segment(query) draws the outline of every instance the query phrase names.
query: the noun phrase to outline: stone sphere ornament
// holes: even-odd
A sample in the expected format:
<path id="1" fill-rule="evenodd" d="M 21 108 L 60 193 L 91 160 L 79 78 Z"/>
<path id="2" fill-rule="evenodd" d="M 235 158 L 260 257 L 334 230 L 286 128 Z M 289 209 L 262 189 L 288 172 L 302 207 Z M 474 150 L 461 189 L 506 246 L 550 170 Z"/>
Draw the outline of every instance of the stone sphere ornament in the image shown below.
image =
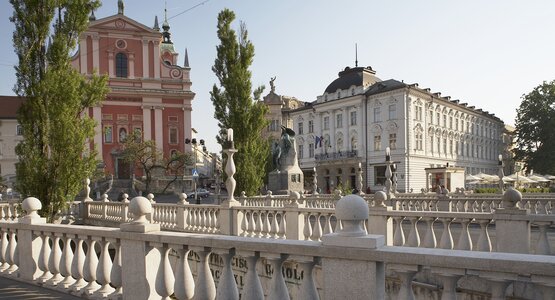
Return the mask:
<path id="1" fill-rule="evenodd" d="M 152 212 L 152 205 L 150 201 L 146 198 L 141 196 L 137 196 L 139 197 L 134 197 L 131 201 L 129 205 L 129 211 L 133 214 L 134 218 L 132 223 L 149 223 L 147 219 L 146 220 L 146 215 Z"/>

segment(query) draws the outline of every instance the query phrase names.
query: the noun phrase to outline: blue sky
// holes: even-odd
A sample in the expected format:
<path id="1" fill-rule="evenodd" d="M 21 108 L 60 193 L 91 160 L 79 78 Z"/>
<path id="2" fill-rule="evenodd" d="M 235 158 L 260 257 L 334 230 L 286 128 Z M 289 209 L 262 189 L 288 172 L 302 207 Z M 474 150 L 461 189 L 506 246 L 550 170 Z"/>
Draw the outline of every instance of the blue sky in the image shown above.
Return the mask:
<path id="1" fill-rule="evenodd" d="M 245 22 L 256 53 L 252 67 L 253 86 L 266 85 L 268 91 L 270 78 L 277 75 L 275 92 L 313 102 L 345 66 L 354 66 L 354 44 L 358 43 L 358 66 L 371 66 L 383 80 L 392 78 L 419 85 L 494 113 L 508 124 L 513 124 L 521 96 L 542 82 L 555 79 L 555 41 L 552 36 L 555 26 L 555 1 L 470 0 L 466 1 L 425 0 L 417 1 L 379 1 L 359 0 L 339 1 L 317 0 L 281 0 L 277 1 L 245 0 L 212 0 L 176 17 L 172 17 L 206 0 L 167 0 L 172 36 L 176 49 L 182 53 L 188 48 L 191 69 L 192 88 L 196 95 L 193 105 L 193 127 L 197 128 L 200 138 L 205 138 L 209 151 L 218 152 L 221 148 L 214 142 L 217 128 L 209 93 L 216 79 L 211 70 L 215 58 L 217 13 L 226 7 L 235 11 L 237 19 Z M 15 79 L 13 67 L 17 62 L 11 40 L 13 25 L 8 19 L 12 10 L 8 1 L 4 0 L 0 5 L 0 95 L 11 95 Z M 144 0 L 126 0 L 124 14 L 151 27 L 156 14 L 162 21 L 164 13 L 164 1 Z M 117 0 L 106 0 L 96 13 L 97 19 L 117 13 Z"/>

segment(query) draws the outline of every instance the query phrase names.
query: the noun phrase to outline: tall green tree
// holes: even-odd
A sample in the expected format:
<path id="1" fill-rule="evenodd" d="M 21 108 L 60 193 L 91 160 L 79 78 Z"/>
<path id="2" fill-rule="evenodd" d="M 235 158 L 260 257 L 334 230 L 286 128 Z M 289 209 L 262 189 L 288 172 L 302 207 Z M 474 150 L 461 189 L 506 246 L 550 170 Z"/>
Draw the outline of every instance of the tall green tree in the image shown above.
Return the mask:
<path id="1" fill-rule="evenodd" d="M 517 138 L 516 145 L 514 152 L 516 160 L 524 161 L 528 172 L 532 169 L 537 173 L 546 174 L 555 174 L 555 81 L 545 82 L 536 87 L 529 93 L 522 96 L 522 102 L 517 110 L 516 127 L 516 134 Z"/>
<path id="2" fill-rule="evenodd" d="M 14 23 L 13 44 L 20 63 L 15 67 L 17 80 L 14 90 L 18 96 L 27 98 L 18 113 L 18 121 L 22 127 L 24 140 L 15 148 L 20 161 L 16 164 L 17 182 L 15 188 L 24 196 L 33 196 L 39 198 L 43 204 L 42 214 L 52 220 L 57 212 L 67 206 L 83 187 L 84 179 L 91 176 L 96 167 L 96 152 L 89 150 L 89 141 L 93 139 L 95 123 L 88 115 L 88 107 L 98 104 L 105 96 L 108 90 L 105 77 L 93 76 L 88 78 L 80 74 L 70 65 L 70 53 L 76 47 L 78 37 L 86 28 L 91 10 L 100 6 L 99 0 L 9 0 L 14 9 L 13 16 L 9 19 Z"/>
<path id="3" fill-rule="evenodd" d="M 238 36 L 231 26 L 236 14 L 227 8 L 219 13 L 218 17 L 217 34 L 221 44 L 217 46 L 217 56 L 212 70 L 216 75 L 220 84 L 219 88 L 215 83 L 211 92 L 211 99 L 215 108 L 215 117 L 218 121 L 220 133 L 217 137 L 218 143 L 225 147 L 225 133 L 227 128 L 233 128 L 235 146 L 239 151 L 234 157 L 237 171 L 234 177 L 237 181 L 236 193 L 244 191 L 249 195 L 258 193 L 264 182 L 266 161 L 268 157 L 269 150 L 268 141 L 262 138 L 262 131 L 269 125 L 265 115 L 269 109 L 259 100 L 264 87 L 262 86 L 252 90 L 250 65 L 252 64 L 254 55 L 254 45 L 249 41 L 245 24 L 241 22 Z"/>

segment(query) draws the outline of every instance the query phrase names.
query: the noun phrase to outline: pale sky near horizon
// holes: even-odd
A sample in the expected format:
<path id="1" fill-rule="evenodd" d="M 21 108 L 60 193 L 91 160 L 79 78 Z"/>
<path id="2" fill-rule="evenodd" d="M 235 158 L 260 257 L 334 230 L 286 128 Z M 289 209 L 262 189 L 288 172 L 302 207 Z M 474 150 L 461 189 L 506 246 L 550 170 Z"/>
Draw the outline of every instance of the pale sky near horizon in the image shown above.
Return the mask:
<path id="1" fill-rule="evenodd" d="M 172 37 L 176 50 L 182 54 L 188 49 L 191 71 L 192 89 L 196 94 L 193 104 L 193 127 L 199 131 L 198 137 L 205 139 L 209 151 L 218 153 L 221 149 L 214 139 L 218 130 L 209 93 L 216 79 L 211 70 L 219 41 L 216 35 L 217 14 L 225 7 L 234 10 L 238 19 L 233 28 L 238 29 L 240 20 L 245 22 L 249 31 L 249 36 L 255 47 L 255 58 L 251 68 L 253 87 L 265 84 L 268 93 L 270 77 L 276 76 L 276 92 L 310 102 L 315 100 L 345 66 L 354 66 L 354 44 L 358 43 L 358 66 L 371 66 L 382 80 L 393 78 L 406 83 L 418 83 L 420 87 L 466 102 L 495 114 L 508 124 L 514 124 L 521 97 L 543 82 L 555 80 L 555 40 L 552 33 L 555 28 L 555 1 L 480 0 L 458 1 L 432 0 L 410 1 L 382 1 L 356 0 L 342 1 L 320 0 L 265 0 L 167 0 Z M 13 9 L 7 0 L 2 0 L 0 7 L 0 95 L 12 95 L 15 78 L 13 67 L 17 62 L 12 43 L 13 24 L 8 19 Z M 151 27 L 155 14 L 162 23 L 164 14 L 164 0 L 125 0 L 125 15 Z M 117 14 L 117 0 L 105 0 L 96 14 L 97 19 Z M 182 14 L 178 14 L 203 2 L 205 3 Z M 178 62 L 183 65 L 183 54 Z"/>

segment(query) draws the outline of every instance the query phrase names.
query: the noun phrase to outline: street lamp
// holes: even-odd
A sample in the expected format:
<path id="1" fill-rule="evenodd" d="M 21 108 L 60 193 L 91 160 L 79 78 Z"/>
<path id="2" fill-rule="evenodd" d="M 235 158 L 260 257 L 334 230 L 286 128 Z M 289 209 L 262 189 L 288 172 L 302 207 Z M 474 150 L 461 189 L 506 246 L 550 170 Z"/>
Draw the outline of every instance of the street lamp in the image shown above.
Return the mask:
<path id="1" fill-rule="evenodd" d="M 500 193 L 503 194 L 504 183 L 503 180 L 504 175 L 503 166 L 503 158 L 502 154 L 499 154 L 498 157 L 498 165 L 499 169 L 498 173 L 499 179 L 499 185 Z"/>

